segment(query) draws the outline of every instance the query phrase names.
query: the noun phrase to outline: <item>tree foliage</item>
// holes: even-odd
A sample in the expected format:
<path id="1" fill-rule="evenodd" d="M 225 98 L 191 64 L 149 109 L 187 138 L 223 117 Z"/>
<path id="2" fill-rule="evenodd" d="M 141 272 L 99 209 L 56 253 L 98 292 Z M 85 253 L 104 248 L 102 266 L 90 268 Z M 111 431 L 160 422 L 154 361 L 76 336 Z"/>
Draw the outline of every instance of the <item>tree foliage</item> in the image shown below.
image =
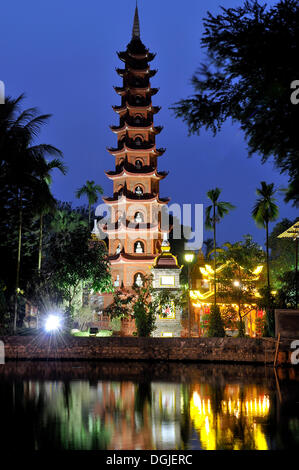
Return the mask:
<path id="1" fill-rule="evenodd" d="M 211 311 L 209 316 L 208 333 L 208 337 L 224 337 L 225 335 L 224 325 L 223 321 L 221 317 L 220 310 L 218 305 L 212 305 L 211 307 Z"/>
<path id="2" fill-rule="evenodd" d="M 186 121 L 190 134 L 199 133 L 201 129 L 210 129 L 216 134 L 228 118 L 239 124 L 245 135 L 248 144 L 249 154 L 260 153 L 263 163 L 273 156 L 276 167 L 289 176 L 289 187 L 286 193 L 286 200 L 292 200 L 295 204 L 299 205 L 299 142 L 296 124 L 299 119 L 299 106 L 291 103 L 291 82 L 298 79 L 298 68 L 296 59 L 299 55 L 299 6 L 297 0 L 282 0 L 270 7 L 255 0 L 244 1 L 243 6 L 232 8 L 221 8 L 221 13 L 215 16 L 209 12 L 204 20 L 204 33 L 201 43 L 207 54 L 207 58 L 192 78 L 195 94 L 190 98 L 179 101 L 173 108 L 176 116 Z"/>

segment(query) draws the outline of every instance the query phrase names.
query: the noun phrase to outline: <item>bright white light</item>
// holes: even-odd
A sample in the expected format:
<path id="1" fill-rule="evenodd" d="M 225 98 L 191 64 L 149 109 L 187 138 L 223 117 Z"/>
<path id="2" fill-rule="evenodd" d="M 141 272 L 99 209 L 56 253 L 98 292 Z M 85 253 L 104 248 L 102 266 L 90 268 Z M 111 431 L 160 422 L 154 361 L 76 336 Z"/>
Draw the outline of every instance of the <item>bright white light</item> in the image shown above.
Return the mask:
<path id="1" fill-rule="evenodd" d="M 234 286 L 239 287 L 240 286 L 240 282 L 238 281 L 234 281 L 233 285 L 234 283 Z"/>
<path id="2" fill-rule="evenodd" d="M 58 330 L 61 326 L 61 319 L 59 316 L 55 315 L 49 315 L 47 319 L 45 324 L 45 328 L 47 332 L 53 332 Z"/>

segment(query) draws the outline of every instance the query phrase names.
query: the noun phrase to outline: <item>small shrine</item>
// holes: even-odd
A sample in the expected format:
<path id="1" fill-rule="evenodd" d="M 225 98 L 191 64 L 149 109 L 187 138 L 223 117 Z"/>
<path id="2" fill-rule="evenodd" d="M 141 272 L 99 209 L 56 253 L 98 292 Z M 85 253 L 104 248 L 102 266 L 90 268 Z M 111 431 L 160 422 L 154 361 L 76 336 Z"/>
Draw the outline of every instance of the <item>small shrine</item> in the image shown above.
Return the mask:
<path id="1" fill-rule="evenodd" d="M 170 252 L 170 245 L 164 234 L 164 239 L 161 246 L 161 253 L 156 257 L 152 268 L 153 280 L 153 287 L 157 293 L 162 289 L 168 289 L 170 293 L 178 294 L 180 290 L 180 275 L 182 267 L 178 265 L 177 257 Z M 168 304 L 160 307 L 156 320 L 156 328 L 154 331 L 152 336 L 159 337 L 181 337 L 181 318 L 182 312 L 180 307 L 176 305 L 174 301 L 170 300 Z"/>

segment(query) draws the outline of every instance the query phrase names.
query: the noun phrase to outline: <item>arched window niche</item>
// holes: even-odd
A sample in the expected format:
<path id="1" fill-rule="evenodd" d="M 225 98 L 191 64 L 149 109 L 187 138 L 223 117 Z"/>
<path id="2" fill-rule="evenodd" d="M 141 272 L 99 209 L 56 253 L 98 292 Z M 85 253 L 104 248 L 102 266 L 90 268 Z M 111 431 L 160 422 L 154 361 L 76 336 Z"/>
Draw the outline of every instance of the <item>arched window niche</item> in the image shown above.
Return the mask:
<path id="1" fill-rule="evenodd" d="M 144 277 L 142 273 L 139 272 L 134 275 L 134 285 L 138 287 L 142 287 L 144 283 Z"/>
<path id="2" fill-rule="evenodd" d="M 135 188 L 135 194 L 139 196 L 143 195 L 143 188 L 139 185 L 138 184 Z"/>
<path id="3" fill-rule="evenodd" d="M 137 211 L 134 216 L 134 222 L 137 223 L 144 223 L 144 214 L 142 212 L 138 211 Z"/>
<path id="4" fill-rule="evenodd" d="M 144 242 L 143 242 L 139 240 L 134 243 L 134 253 L 139 254 L 143 254 L 145 251 Z"/>
<path id="5" fill-rule="evenodd" d="M 143 161 L 141 159 L 137 159 L 135 162 L 135 166 L 137 169 L 141 169 L 143 165 Z"/>

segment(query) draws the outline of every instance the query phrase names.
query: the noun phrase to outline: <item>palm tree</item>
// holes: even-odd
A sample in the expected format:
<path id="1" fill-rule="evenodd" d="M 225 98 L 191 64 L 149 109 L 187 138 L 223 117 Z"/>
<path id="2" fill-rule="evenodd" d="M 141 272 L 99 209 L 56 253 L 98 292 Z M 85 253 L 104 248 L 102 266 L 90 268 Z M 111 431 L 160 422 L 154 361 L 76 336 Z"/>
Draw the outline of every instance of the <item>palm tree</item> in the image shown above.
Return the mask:
<path id="1" fill-rule="evenodd" d="M 222 218 L 231 210 L 235 208 L 231 203 L 227 202 L 220 202 L 218 199 L 222 190 L 217 187 L 216 188 L 208 191 L 207 196 L 210 200 L 213 203 L 205 209 L 205 227 L 209 230 L 213 230 L 213 240 L 214 262 L 214 302 L 215 308 L 217 303 L 216 290 L 216 224 L 219 223 Z"/>
<path id="2" fill-rule="evenodd" d="M 211 238 L 207 238 L 203 243 L 205 246 L 205 258 L 207 259 L 209 258 L 211 253 L 213 250 L 213 239 Z"/>
<path id="3" fill-rule="evenodd" d="M 40 274 L 41 270 L 42 252 L 43 228 L 43 219 L 46 214 L 55 210 L 56 206 L 56 201 L 52 195 L 49 188 L 52 182 L 52 178 L 51 174 L 54 169 L 58 169 L 64 176 L 66 174 L 67 170 L 66 166 L 57 158 L 56 158 L 49 162 L 45 161 L 45 164 L 40 173 L 40 181 L 41 185 L 38 200 L 36 204 L 37 213 L 38 213 L 40 221 L 39 228 L 39 239 L 38 262 L 38 273 Z"/>
<path id="4" fill-rule="evenodd" d="M 267 184 L 263 180 L 261 183 L 261 187 L 256 189 L 256 193 L 258 197 L 252 211 L 252 216 L 258 226 L 266 229 L 266 254 L 267 276 L 267 281 L 268 297 L 270 293 L 270 277 L 269 254 L 269 222 L 275 221 L 278 217 L 279 213 L 279 207 L 275 204 L 276 198 L 275 200 L 274 196 L 277 191 L 274 187 L 274 183 Z"/>
<path id="5" fill-rule="evenodd" d="M 32 108 L 19 112 L 20 104 L 24 96 L 22 94 L 16 99 L 7 98 L 5 104 L 0 107 L 0 140 L 1 172 L 11 198 L 15 203 L 18 215 L 18 238 L 15 295 L 15 301 L 13 327 L 16 332 L 17 319 L 18 299 L 20 288 L 20 272 L 24 205 L 29 204 L 36 200 L 40 189 L 40 172 L 45 164 L 45 155 L 51 155 L 57 157 L 61 157 L 61 152 L 53 146 L 45 144 L 34 145 L 34 141 L 42 126 L 49 119 L 50 115 L 38 115 L 37 108 Z"/>
<path id="6" fill-rule="evenodd" d="M 98 200 L 98 194 L 103 194 L 103 190 L 101 186 L 100 185 L 96 185 L 94 181 L 89 181 L 87 180 L 85 185 L 78 189 L 75 194 L 78 199 L 82 197 L 84 195 L 86 195 L 88 199 L 89 215 L 88 222 L 89 220 L 89 227 L 90 229 L 91 213 L 91 206 L 97 202 Z"/>

